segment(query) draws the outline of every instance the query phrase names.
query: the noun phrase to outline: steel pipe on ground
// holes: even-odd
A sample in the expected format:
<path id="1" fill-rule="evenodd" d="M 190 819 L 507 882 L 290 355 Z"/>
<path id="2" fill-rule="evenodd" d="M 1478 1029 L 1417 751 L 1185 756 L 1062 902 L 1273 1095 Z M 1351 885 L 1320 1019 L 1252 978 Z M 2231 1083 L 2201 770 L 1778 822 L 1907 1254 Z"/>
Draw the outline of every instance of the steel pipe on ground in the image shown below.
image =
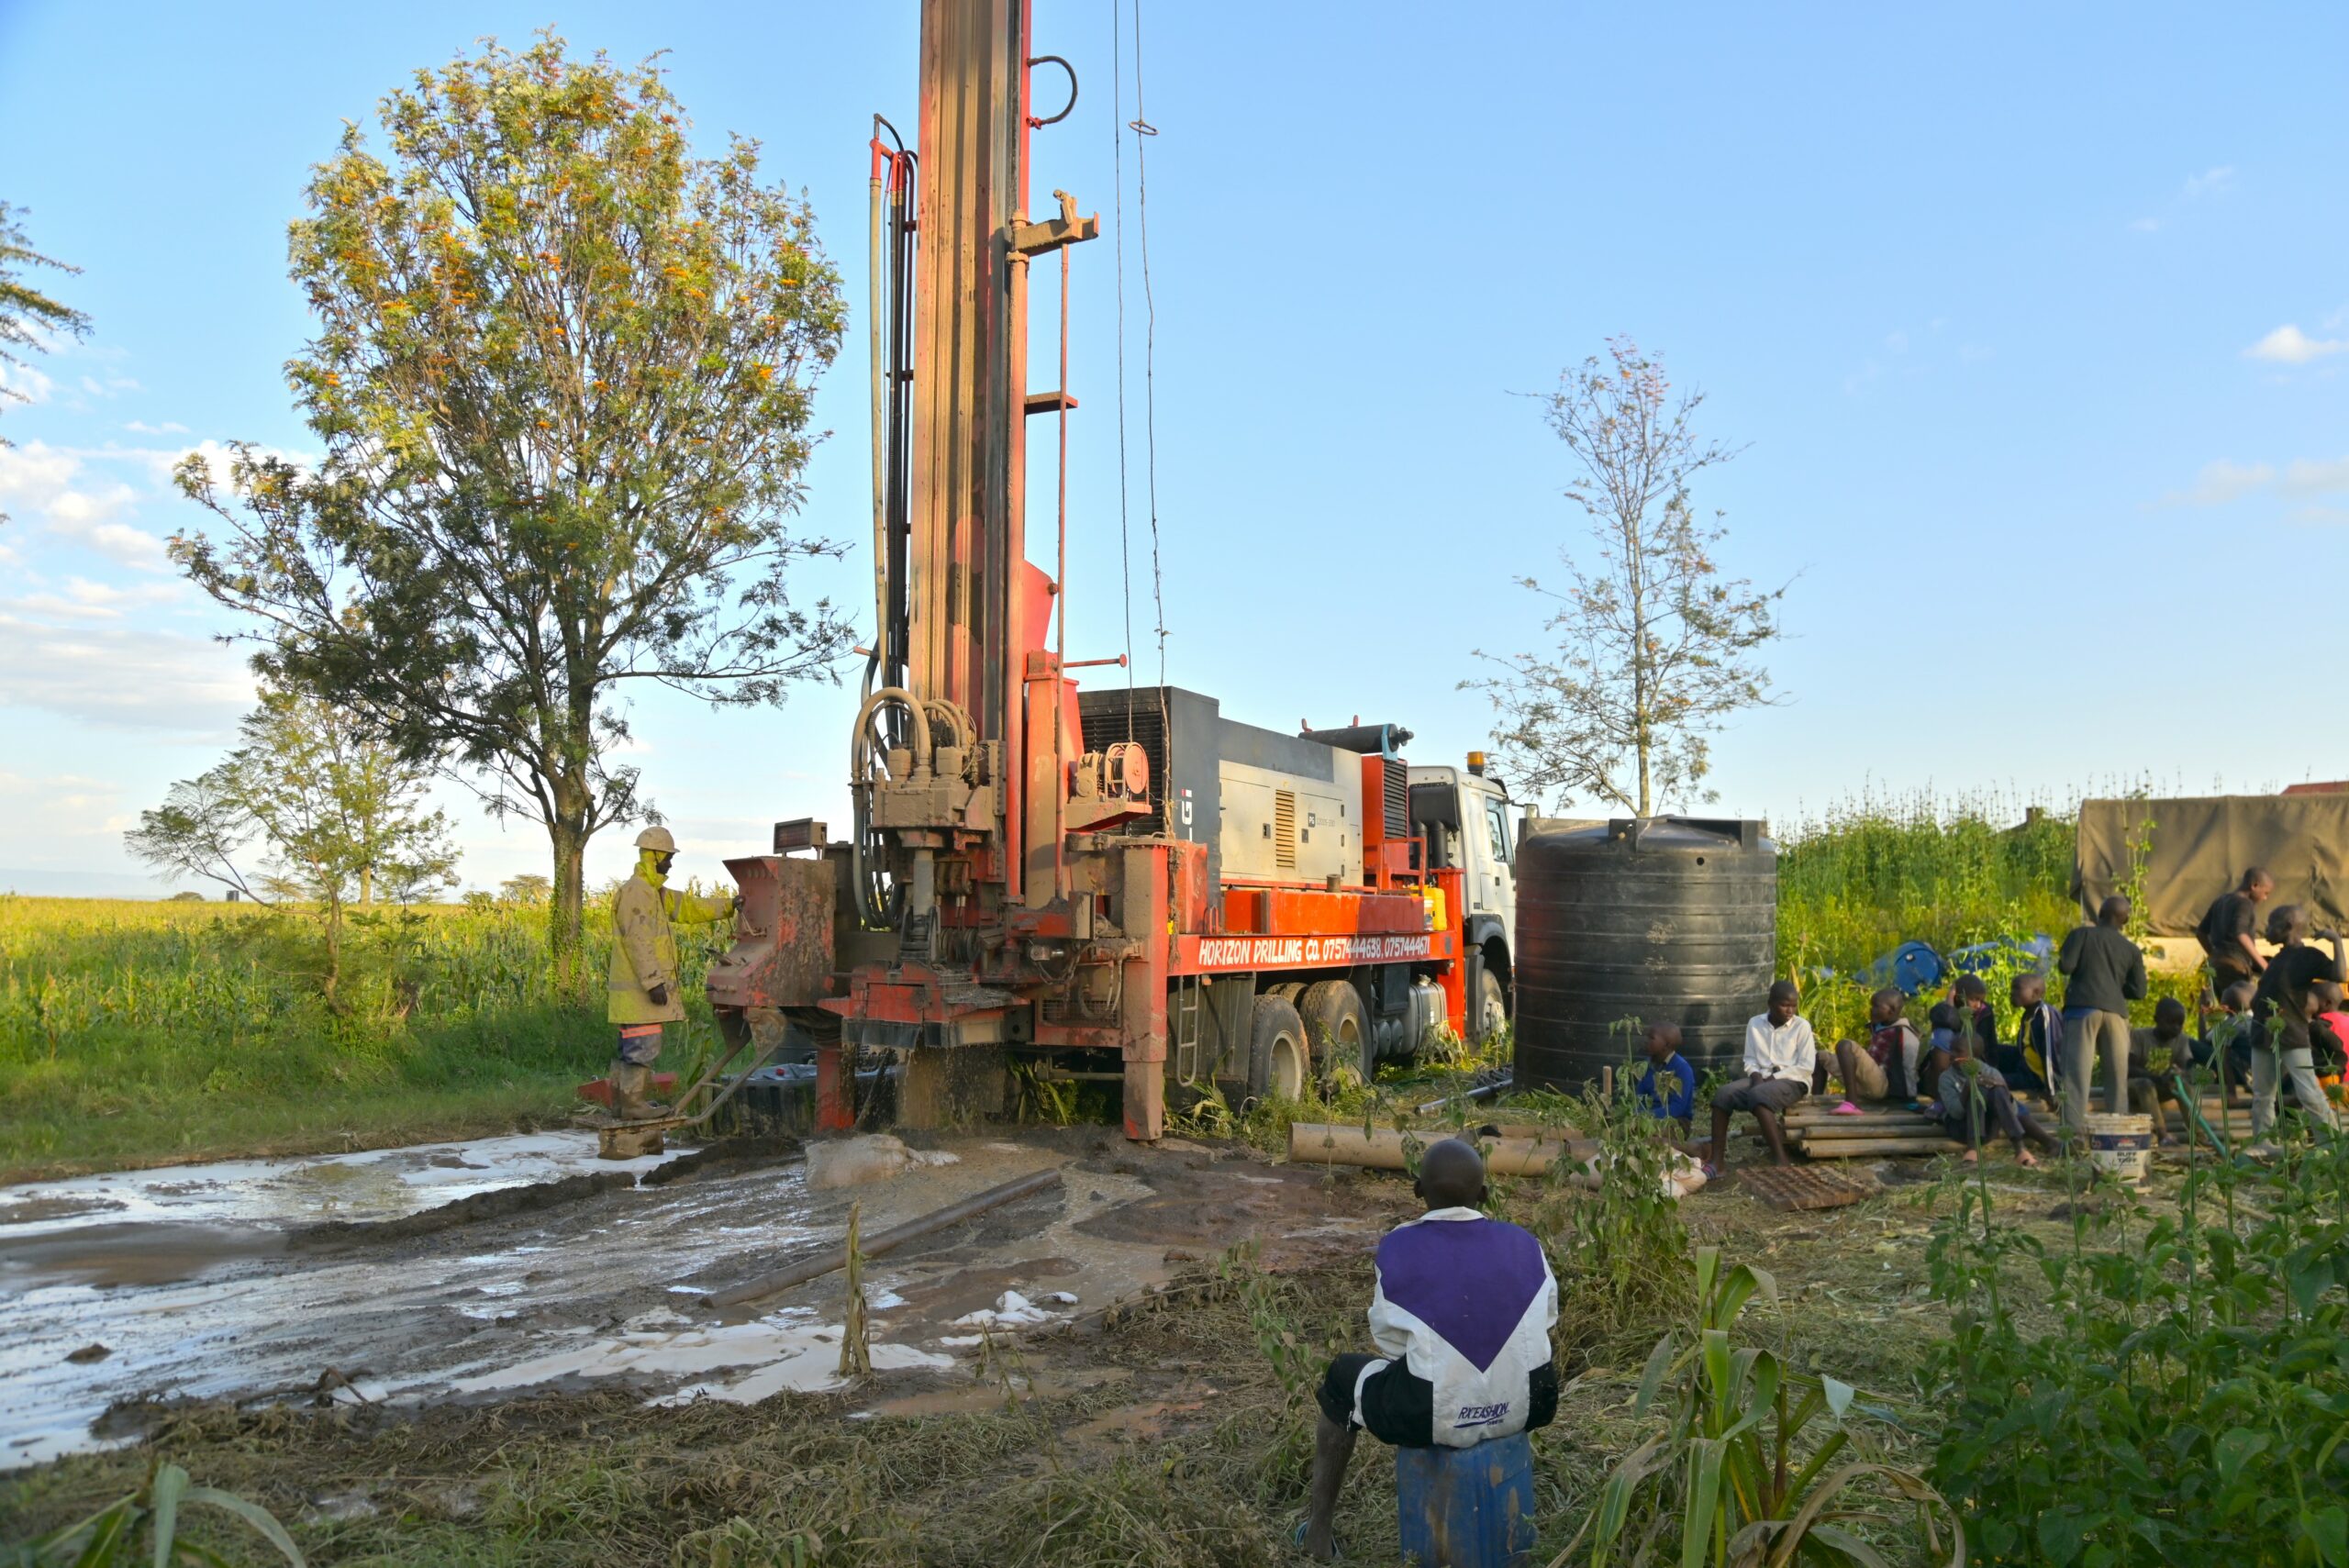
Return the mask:
<path id="1" fill-rule="evenodd" d="M 1365 1129 L 1357 1125 L 1298 1123 L 1290 1128 L 1288 1156 L 1292 1162 L 1392 1170 L 1406 1170 L 1405 1133 L 1390 1129 Z M 1506 1137 L 1475 1140 L 1491 1173 L 1517 1175 L 1542 1174 L 1561 1156 L 1574 1166 L 1586 1166 L 1598 1151 L 1597 1141 L 1583 1139 Z M 1439 1129 L 1408 1135 L 1424 1145 L 1452 1135 Z"/>

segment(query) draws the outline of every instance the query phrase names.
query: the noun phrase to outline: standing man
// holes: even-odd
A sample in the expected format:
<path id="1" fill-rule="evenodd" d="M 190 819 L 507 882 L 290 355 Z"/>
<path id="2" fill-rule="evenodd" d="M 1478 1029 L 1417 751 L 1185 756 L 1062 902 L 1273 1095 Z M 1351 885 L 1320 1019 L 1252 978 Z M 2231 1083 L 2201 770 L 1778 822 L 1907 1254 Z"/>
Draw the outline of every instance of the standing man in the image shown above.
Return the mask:
<path id="1" fill-rule="evenodd" d="M 677 949 L 672 921 L 709 922 L 730 917 L 740 902 L 733 897 L 707 898 L 665 888 L 665 879 L 676 855 L 675 840 L 664 827 L 646 828 L 636 840 L 639 854 L 634 874 L 619 886 L 613 898 L 614 945 L 608 974 L 608 1018 L 618 1029 L 617 1053 L 609 1073 L 615 1113 L 620 1120 L 640 1120 L 664 1113 L 667 1107 L 649 1100 L 651 1069 L 661 1051 L 666 1025 L 685 1019 Z"/>
<path id="2" fill-rule="evenodd" d="M 2089 1109 L 2089 1086 L 2094 1058 L 2101 1051 L 2105 1063 L 2109 1111 L 2120 1115 L 2128 1109 L 2128 1070 L 2132 1041 L 2128 1005 L 2148 995 L 2143 953 L 2122 930 L 2132 908 L 2127 896 L 2113 894 L 2102 902 L 2096 923 L 2076 928 L 2064 940 L 2057 961 L 2057 971 L 2069 978 L 2063 1012 L 2065 1046 L 2061 1078 L 2062 1111 L 2066 1126 L 2076 1130 L 2083 1127 Z"/>
<path id="3" fill-rule="evenodd" d="M 2320 933 L 2333 949 L 2329 958 L 2307 942 L 2311 922 L 2304 906 L 2286 904 L 2270 914 L 2266 939 L 2280 949 L 2267 968 L 2253 1002 L 2252 1131 L 2263 1143 L 2275 1120 L 2279 1078 L 2288 1081 L 2307 1118 L 2316 1125 L 2335 1131 L 2340 1125 L 2314 1070 L 2310 1020 L 2317 1010 L 2315 989 L 2320 981 L 2339 984 L 2349 979 L 2349 955 L 2338 932 Z"/>
<path id="4" fill-rule="evenodd" d="M 2212 995 L 2222 996 L 2230 986 L 2239 982 L 2255 985 L 2267 965 L 2254 940 L 2258 925 L 2257 906 L 2274 895 L 2275 880 L 2264 868 L 2254 866 L 2245 869 L 2238 886 L 2212 902 L 2195 932 L 2206 952 L 2212 973 Z"/>

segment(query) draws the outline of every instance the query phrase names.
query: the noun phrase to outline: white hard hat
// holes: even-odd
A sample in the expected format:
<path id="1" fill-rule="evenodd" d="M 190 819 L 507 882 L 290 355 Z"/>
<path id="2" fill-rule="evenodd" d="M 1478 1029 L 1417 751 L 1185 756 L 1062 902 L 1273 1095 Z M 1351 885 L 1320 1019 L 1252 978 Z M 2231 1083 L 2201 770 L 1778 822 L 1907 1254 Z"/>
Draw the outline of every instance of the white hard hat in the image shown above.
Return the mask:
<path id="1" fill-rule="evenodd" d="M 646 850 L 673 854 L 676 852 L 676 844 L 673 835 L 664 827 L 653 826 L 643 830 L 636 839 L 636 846 L 640 850 Z"/>

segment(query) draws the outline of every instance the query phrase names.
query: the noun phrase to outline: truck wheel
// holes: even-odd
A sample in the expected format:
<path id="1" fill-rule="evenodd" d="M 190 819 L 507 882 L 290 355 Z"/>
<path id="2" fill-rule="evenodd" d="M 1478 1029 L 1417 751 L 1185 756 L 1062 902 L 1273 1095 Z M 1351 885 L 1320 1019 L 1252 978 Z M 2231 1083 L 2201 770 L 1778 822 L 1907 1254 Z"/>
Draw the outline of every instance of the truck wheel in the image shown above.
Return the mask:
<path id="1" fill-rule="evenodd" d="M 1490 967 L 1479 967 L 1476 990 L 1469 1009 L 1469 1020 L 1473 1035 L 1473 1043 L 1483 1044 L 1494 1039 L 1508 1021 L 1505 992 L 1497 977 Z"/>
<path id="2" fill-rule="evenodd" d="M 1338 1063 L 1349 1064 L 1366 1071 L 1364 1042 L 1367 1033 L 1365 1015 L 1356 989 L 1346 981 L 1324 981 L 1311 984 L 1304 993 L 1298 1010 L 1306 1029 L 1317 1080 L 1326 1084 Z"/>
<path id="3" fill-rule="evenodd" d="M 1284 997 L 1264 994 L 1255 999 L 1252 1009 L 1248 1076 L 1249 1093 L 1258 1100 L 1303 1098 L 1311 1081 L 1305 1028 L 1295 1006 Z"/>

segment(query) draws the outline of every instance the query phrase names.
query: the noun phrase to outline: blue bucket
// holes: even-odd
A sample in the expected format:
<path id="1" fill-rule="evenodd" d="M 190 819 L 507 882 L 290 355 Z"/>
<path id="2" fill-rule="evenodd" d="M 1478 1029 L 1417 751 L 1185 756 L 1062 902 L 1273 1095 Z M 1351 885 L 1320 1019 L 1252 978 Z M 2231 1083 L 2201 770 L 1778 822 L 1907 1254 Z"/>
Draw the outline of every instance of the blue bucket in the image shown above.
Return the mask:
<path id="1" fill-rule="evenodd" d="M 1536 1542 L 1532 1456 L 1530 1440 L 1521 1433 L 1464 1448 L 1398 1448 L 1396 1452 L 1398 1530 L 1403 1556 L 1425 1568 L 1508 1568 L 1526 1560 Z"/>

